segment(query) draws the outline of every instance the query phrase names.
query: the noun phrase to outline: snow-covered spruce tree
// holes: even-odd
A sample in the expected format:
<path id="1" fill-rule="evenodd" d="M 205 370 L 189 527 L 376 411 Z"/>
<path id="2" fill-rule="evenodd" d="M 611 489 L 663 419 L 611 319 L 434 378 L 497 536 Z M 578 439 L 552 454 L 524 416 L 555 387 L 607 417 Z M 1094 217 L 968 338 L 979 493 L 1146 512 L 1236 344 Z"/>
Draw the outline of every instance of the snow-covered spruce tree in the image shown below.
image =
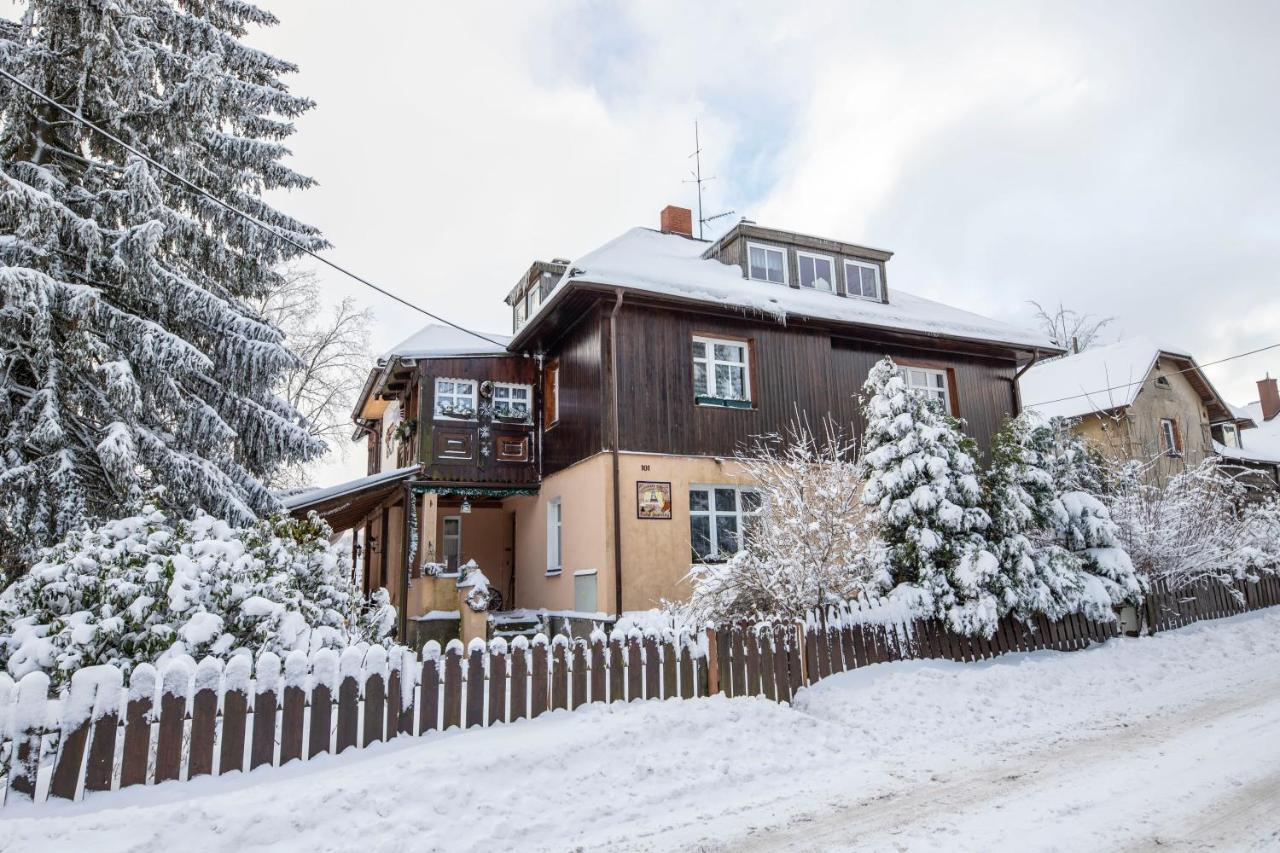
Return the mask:
<path id="1" fill-rule="evenodd" d="M 984 534 L 991 521 L 981 505 L 982 495 L 976 471 L 974 442 L 962 433 L 960 422 L 942 410 L 938 403 L 909 390 L 901 369 L 887 356 L 872 369 L 863 388 L 862 405 L 866 423 L 861 459 L 867 477 L 862 501 L 872 509 L 871 521 L 879 530 L 879 543 L 873 558 L 880 567 L 880 583 L 893 593 L 920 598 L 934 615 L 947 619 L 956 631 L 991 634 L 999 616 L 998 584 L 999 562 L 989 549 Z"/>
<path id="2" fill-rule="evenodd" d="M 865 512 L 860 500 L 861 480 L 858 472 L 857 447 L 831 420 L 824 421 L 822 437 L 816 437 L 806 422 L 795 419 L 784 435 L 763 436 L 736 457 L 744 482 L 753 484 L 761 506 L 745 527 L 743 548 L 726 562 L 693 565 L 689 576 L 694 586 L 686 617 L 695 623 L 767 618 L 798 621 L 817 608 L 835 601 L 853 599 L 869 585 Z"/>
<path id="3" fill-rule="evenodd" d="M 1007 421 L 993 442 L 991 464 L 983 477 L 985 504 L 992 523 L 988 536 L 1002 567 L 998 579 L 1003 609 L 1025 619 L 1041 612 L 1051 619 L 1082 611 L 1096 619 L 1111 619 L 1113 606 L 1135 599 L 1142 590 L 1126 553 L 1116 544 L 1116 529 L 1105 508 L 1091 490 L 1102 481 L 1095 455 L 1061 418 L 1044 425 L 1026 413 Z"/>
<path id="4" fill-rule="evenodd" d="M 298 250 L 178 184 L 121 147 L 5 80 L 0 85 L 0 493 L 0 555 L 19 564 L 90 518 L 116 516 L 121 505 L 163 483 L 169 509 L 185 512 L 194 505 L 240 525 L 279 506 L 260 481 L 278 467 L 314 456 L 324 448 L 276 392 L 278 376 L 296 364 L 279 330 L 255 317 L 243 304 L 278 285 L 277 268 Z M 19 24 L 0 31 L 0 61 L 25 81 L 194 182 L 312 248 L 326 245 L 316 230 L 271 208 L 260 197 L 265 190 L 306 188 L 313 182 L 282 164 L 293 121 L 313 103 L 288 92 L 280 78 L 295 67 L 239 42 L 249 26 L 275 24 L 273 16 L 241 0 L 114 0 L 100 4 L 68 0 L 27 0 Z"/>
<path id="5" fill-rule="evenodd" d="M 329 545 L 330 528 L 315 517 L 304 520 L 277 517 L 238 528 L 198 511 L 193 519 L 174 521 L 150 504 L 137 515 L 107 522 L 98 527 L 74 531 L 0 595 L 0 667 L 16 677 L 41 669 L 59 684 L 81 667 L 110 662 L 127 672 L 140 662 L 159 663 L 175 655 L 226 656 L 242 650 L 252 654 L 345 647 L 353 643 L 382 641 L 394 625 L 395 613 L 382 589 L 364 604 L 353 581 L 346 550 Z"/>

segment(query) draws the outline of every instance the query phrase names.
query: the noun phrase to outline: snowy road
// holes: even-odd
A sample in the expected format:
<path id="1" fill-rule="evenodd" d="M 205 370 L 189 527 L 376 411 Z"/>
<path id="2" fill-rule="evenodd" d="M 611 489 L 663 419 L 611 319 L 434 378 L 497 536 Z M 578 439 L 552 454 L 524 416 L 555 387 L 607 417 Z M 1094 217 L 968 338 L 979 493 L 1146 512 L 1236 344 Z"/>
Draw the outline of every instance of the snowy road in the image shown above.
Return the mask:
<path id="1" fill-rule="evenodd" d="M 796 709 L 757 700 L 707 700 L 596 708 L 485 731 L 418 738 L 302 765 L 96 798 L 84 804 L 0 809 L 0 851 L 115 850 L 461 850 L 859 850 L 1280 850 L 1280 612 L 1254 614 L 1070 654 L 1039 652 L 972 665 L 928 661 L 881 665 L 832 678 L 798 697 Z"/>

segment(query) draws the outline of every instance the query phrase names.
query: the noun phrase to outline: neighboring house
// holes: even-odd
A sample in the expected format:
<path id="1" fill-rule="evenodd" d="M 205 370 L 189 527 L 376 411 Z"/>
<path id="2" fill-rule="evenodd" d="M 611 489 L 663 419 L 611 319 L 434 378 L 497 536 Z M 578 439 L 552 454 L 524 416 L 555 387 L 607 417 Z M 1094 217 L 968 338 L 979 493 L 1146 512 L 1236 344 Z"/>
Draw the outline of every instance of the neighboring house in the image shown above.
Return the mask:
<path id="1" fill-rule="evenodd" d="M 1235 442 L 1231 441 L 1232 436 L 1215 435 L 1215 450 L 1222 456 L 1249 472 L 1257 482 L 1280 488 L 1280 392 L 1277 388 L 1277 380 L 1269 375 L 1257 382 L 1259 400 L 1242 407 L 1233 407 L 1238 421 L 1246 421 L 1256 426 L 1245 433 L 1243 439 L 1237 434 Z"/>
<path id="2" fill-rule="evenodd" d="M 490 335 L 493 345 L 436 325 L 389 351 L 371 374 L 354 416 L 369 445 L 369 478 L 290 503 L 295 513 L 315 509 L 354 529 L 368 586 L 386 585 L 413 620 L 427 612 L 457 609 L 443 580 L 414 577 L 423 563 L 444 563 L 446 574 L 473 558 L 508 606 L 604 615 L 643 609 L 688 596 L 687 574 L 691 561 L 723 559 L 735 551 L 757 499 L 732 457 L 755 437 L 780 432 L 797 414 L 815 425 L 829 415 L 856 435 L 862 429 L 857 395 L 871 367 L 887 354 L 906 367 L 909 383 L 959 417 L 984 453 L 1004 418 L 1019 411 L 1016 373 L 1038 357 L 1061 352 L 1043 336 L 903 292 L 888 281 L 888 251 L 741 223 L 715 242 L 693 239 L 689 210 L 670 207 L 661 213 L 662 230 L 635 228 L 574 261 L 535 262 L 508 295 L 514 338 Z"/>
<path id="3" fill-rule="evenodd" d="M 1151 461 L 1151 476 L 1159 482 L 1217 453 L 1216 446 L 1242 447 L 1241 431 L 1255 425 L 1251 419 L 1234 410 L 1219 394 L 1188 352 L 1182 349 L 1162 346 L 1142 336 L 1032 366 L 1022 376 L 1019 383 L 1024 407 L 1048 418 L 1058 416 L 1077 420 L 1075 430 L 1112 458 Z"/>

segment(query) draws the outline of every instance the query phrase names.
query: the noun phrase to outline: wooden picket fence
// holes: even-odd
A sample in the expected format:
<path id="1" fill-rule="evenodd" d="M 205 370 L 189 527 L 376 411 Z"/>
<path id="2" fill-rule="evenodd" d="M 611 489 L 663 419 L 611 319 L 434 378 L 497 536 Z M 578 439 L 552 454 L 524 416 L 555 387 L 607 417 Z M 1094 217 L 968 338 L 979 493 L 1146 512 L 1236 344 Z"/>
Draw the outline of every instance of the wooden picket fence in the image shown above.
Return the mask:
<path id="1" fill-rule="evenodd" d="M 991 638 L 958 635 L 936 619 L 896 620 L 881 602 L 865 601 L 815 614 L 803 624 L 726 626 L 697 637 L 593 634 L 590 641 L 558 635 L 551 640 L 473 642 L 467 650 L 456 640 L 443 651 L 433 642 L 419 655 L 408 649 L 373 647 L 290 655 L 263 654 L 254 666 L 246 655 L 227 660 L 177 658 L 159 670 L 145 663 L 134 668 L 126 688 L 119 670 L 106 665 L 77 671 L 68 686 L 51 697 L 48 676 L 37 671 L 15 682 L 0 673 L 0 791 L 6 803 L 79 799 L 89 794 L 283 764 L 434 731 L 492 726 L 592 703 L 703 697 L 719 693 L 788 702 L 802 688 L 832 675 L 877 663 L 917 659 L 980 661 L 1015 651 L 1078 650 L 1116 637 L 1119 623 L 1095 621 L 1078 614 L 1057 621 L 1004 618 Z M 1140 609 L 1141 630 L 1149 633 L 1280 603 L 1280 579 L 1269 577 L 1258 583 L 1214 584 L 1178 592 L 1157 588 Z"/>
<path id="2" fill-rule="evenodd" d="M 1157 581 L 1146 598 L 1140 614 L 1145 632 L 1150 633 L 1182 627 L 1202 620 L 1220 618 L 1262 608 L 1280 605 L 1280 576 L 1266 574 L 1256 582 L 1238 580 L 1228 585 L 1212 581 L 1187 589 L 1173 591 L 1165 582 Z"/>

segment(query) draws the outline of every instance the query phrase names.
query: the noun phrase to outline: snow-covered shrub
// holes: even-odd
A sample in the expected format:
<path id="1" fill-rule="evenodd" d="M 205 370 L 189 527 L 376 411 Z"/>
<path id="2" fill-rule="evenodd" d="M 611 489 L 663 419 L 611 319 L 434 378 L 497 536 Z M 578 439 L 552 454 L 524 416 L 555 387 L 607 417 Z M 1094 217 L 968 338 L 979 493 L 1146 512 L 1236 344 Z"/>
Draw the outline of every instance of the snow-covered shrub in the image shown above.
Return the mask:
<path id="1" fill-rule="evenodd" d="M 880 534 L 874 556 L 881 586 L 892 591 L 905 585 L 919 591 L 928 611 L 949 621 L 955 631 L 991 634 L 999 616 L 999 603 L 995 594 L 999 564 L 983 537 L 991 521 L 983 508 L 973 441 L 962 433 L 960 422 L 941 410 L 939 403 L 909 389 L 901 369 L 887 356 L 872 369 L 863 388 L 862 404 L 866 427 L 861 460 L 867 476 L 863 499 Z"/>
<path id="2" fill-rule="evenodd" d="M 342 648 L 356 642 L 379 642 L 395 624 L 395 612 L 381 589 L 366 605 L 358 594 L 344 550 L 328 545 L 329 527 L 314 516 L 305 520 L 277 518 L 238 528 L 200 512 L 191 520 L 173 520 L 150 504 L 138 514 L 67 535 L 66 539 L 43 553 L 41 560 L 0 595 L 0 665 L 16 678 L 35 670 L 47 671 L 57 684 L 84 666 L 111 662 L 127 673 L 136 663 L 159 663 L 177 655 L 224 656 L 243 650 L 253 653 Z"/>
<path id="3" fill-rule="evenodd" d="M 991 463 L 983 480 L 985 504 L 992 523 L 987 535 L 1001 567 L 998 578 L 1002 609 L 1024 619 L 1041 612 L 1053 620 L 1081 610 L 1094 619 L 1111 619 L 1114 605 L 1135 601 L 1143 590 L 1127 554 L 1117 545 L 1115 525 L 1102 501 L 1087 489 L 1101 483 L 1097 458 L 1060 418 L 1044 425 L 1025 413 L 1007 421 L 993 442 Z"/>
<path id="4" fill-rule="evenodd" d="M 1280 570 L 1280 507 L 1273 498 L 1260 502 L 1249 502 L 1249 487 L 1240 479 L 1221 467 L 1213 457 L 1158 484 L 1145 474 L 1144 463 L 1131 462 L 1116 469 L 1108 499 L 1110 512 L 1119 527 L 1119 538 L 1140 572 L 1149 578 L 1163 580 L 1174 592 L 1210 578 L 1226 583 Z"/>
<path id="5" fill-rule="evenodd" d="M 803 422 L 793 421 L 786 434 L 759 437 L 750 449 L 736 456 L 745 478 L 755 486 L 761 505 L 745 526 L 743 548 L 726 562 L 693 565 L 689 576 L 693 584 L 689 617 L 695 623 L 761 618 L 802 619 L 813 609 L 835 600 L 855 597 L 869 582 L 865 512 L 860 503 L 861 486 L 855 446 L 830 420 L 825 423 L 821 439 Z"/>

